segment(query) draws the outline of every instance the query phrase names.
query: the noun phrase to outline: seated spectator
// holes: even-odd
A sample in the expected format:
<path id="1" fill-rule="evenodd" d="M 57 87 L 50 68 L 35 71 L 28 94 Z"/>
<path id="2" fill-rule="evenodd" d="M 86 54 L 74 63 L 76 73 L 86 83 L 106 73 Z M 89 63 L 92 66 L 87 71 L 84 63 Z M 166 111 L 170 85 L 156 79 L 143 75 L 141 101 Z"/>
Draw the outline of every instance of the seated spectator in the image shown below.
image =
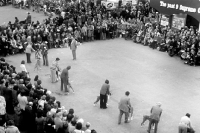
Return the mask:
<path id="1" fill-rule="evenodd" d="M 89 129 L 91 124 L 88 122 L 86 124 L 86 128 L 85 133 L 91 133 L 91 130 Z"/>
<path id="2" fill-rule="evenodd" d="M 42 111 L 38 111 L 37 114 L 35 121 L 36 121 L 37 133 L 43 133 L 44 131 L 44 126 L 45 118 L 41 115 L 43 115 L 43 112 Z"/>
<path id="3" fill-rule="evenodd" d="M 84 133 L 86 132 L 82 131 L 82 123 L 78 122 L 76 125 L 76 128 L 73 133 Z"/>
<path id="4" fill-rule="evenodd" d="M 61 129 L 63 125 L 62 117 L 62 113 L 60 112 L 56 114 L 54 119 L 55 127 L 56 133 L 60 127 Z"/>
<path id="5" fill-rule="evenodd" d="M 10 120 L 7 122 L 7 126 L 5 132 L 8 133 L 20 133 L 19 130 L 15 125 L 13 120 Z"/>

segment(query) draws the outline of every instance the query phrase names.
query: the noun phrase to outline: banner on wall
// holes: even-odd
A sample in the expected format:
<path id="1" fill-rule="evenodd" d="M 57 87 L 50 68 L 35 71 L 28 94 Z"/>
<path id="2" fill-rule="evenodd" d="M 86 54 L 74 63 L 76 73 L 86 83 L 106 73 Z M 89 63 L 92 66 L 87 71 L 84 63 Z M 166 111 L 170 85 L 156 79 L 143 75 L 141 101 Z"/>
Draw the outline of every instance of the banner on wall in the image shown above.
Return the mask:
<path id="1" fill-rule="evenodd" d="M 107 10 L 108 9 L 115 9 L 116 8 L 116 4 L 113 2 L 111 2 L 101 1 L 101 5 L 105 6 Z"/>
<path id="2" fill-rule="evenodd" d="M 160 23 L 162 26 L 168 26 L 169 24 L 169 17 L 165 16 L 167 15 L 162 15 Z"/>
<path id="3" fill-rule="evenodd" d="M 176 15 L 173 16 L 172 24 L 172 28 L 178 29 L 181 30 L 181 28 L 185 26 L 186 18 L 184 17 L 180 17 Z"/>
<path id="4" fill-rule="evenodd" d="M 137 5 L 138 1 L 139 0 L 132 0 L 132 5 Z"/>
<path id="5" fill-rule="evenodd" d="M 171 15 L 176 14 L 181 14 L 179 13 L 186 14 L 187 14 L 195 18 L 200 22 L 200 0 L 151 0 L 150 2 L 150 6 L 154 8 L 160 12 L 160 13 L 165 14 Z"/>

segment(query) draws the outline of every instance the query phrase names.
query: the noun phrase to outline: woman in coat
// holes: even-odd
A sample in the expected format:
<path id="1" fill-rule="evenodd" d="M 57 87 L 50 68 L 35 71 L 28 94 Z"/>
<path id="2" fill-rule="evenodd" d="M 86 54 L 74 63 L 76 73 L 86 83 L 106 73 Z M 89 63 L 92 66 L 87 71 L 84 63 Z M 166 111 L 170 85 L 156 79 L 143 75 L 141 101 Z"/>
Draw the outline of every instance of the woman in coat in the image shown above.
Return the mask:
<path id="1" fill-rule="evenodd" d="M 58 74 L 60 70 L 60 68 L 58 64 L 58 61 L 61 59 L 57 58 L 56 59 L 52 64 L 50 68 L 51 72 L 51 81 L 52 83 L 57 82 L 59 78 L 59 74 Z"/>
<path id="2" fill-rule="evenodd" d="M 27 63 L 31 63 L 31 52 L 34 51 L 35 51 L 32 47 L 31 37 L 29 36 L 27 39 L 28 44 L 25 51 L 27 59 Z"/>

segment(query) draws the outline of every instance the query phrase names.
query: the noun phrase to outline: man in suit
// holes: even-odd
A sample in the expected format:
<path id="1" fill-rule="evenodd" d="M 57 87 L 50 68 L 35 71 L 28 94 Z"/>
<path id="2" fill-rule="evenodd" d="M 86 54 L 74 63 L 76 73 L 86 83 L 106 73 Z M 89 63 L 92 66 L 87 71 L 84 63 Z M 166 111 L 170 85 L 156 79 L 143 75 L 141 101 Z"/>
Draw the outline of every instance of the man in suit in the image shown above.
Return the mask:
<path id="1" fill-rule="evenodd" d="M 68 68 L 63 69 L 62 73 L 61 74 L 61 91 L 63 91 L 63 86 L 64 84 L 65 92 L 68 94 L 69 91 L 67 87 L 69 84 L 69 77 L 68 72 L 71 68 L 71 66 L 66 67 Z"/>
<path id="2" fill-rule="evenodd" d="M 76 50 L 78 45 L 82 45 L 81 44 L 80 42 L 76 42 L 78 41 L 73 37 L 72 36 L 72 41 L 70 45 L 70 49 L 72 50 L 73 60 L 76 60 Z"/>
<path id="3" fill-rule="evenodd" d="M 110 89 L 109 80 L 106 80 L 104 84 L 102 86 L 100 92 L 100 108 L 102 109 L 106 109 L 107 108 L 106 103 L 107 105 L 107 94 L 110 94 L 110 90 L 108 89 Z"/>
<path id="4" fill-rule="evenodd" d="M 70 47 L 71 51 L 72 49 L 73 60 L 76 60 L 76 54 L 77 44 L 77 40 L 76 42 L 75 38 L 72 37 L 72 41 Z"/>
<path id="5" fill-rule="evenodd" d="M 162 113 L 161 104 L 162 103 L 158 102 L 157 105 L 152 107 L 150 113 L 151 113 L 150 116 L 149 124 L 147 132 L 150 133 L 152 124 L 156 124 L 155 125 L 154 133 L 157 133 L 157 127 Z"/>
<path id="6" fill-rule="evenodd" d="M 129 95 L 130 93 L 131 92 L 127 91 L 125 92 L 125 96 L 121 98 L 120 103 L 119 101 L 119 106 L 118 107 L 120 111 L 118 122 L 118 124 L 121 124 L 121 119 L 123 114 L 125 114 L 125 123 L 129 123 L 128 119 L 129 115 L 129 113 L 131 106 Z"/>

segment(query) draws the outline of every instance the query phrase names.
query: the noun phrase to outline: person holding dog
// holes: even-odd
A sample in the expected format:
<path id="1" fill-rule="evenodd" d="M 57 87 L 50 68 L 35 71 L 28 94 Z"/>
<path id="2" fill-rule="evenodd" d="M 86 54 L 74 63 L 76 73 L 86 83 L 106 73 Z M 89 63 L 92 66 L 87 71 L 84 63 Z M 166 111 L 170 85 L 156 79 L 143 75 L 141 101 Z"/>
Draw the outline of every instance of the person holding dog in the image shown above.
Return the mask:
<path id="1" fill-rule="evenodd" d="M 149 124 L 147 132 L 150 133 L 152 125 L 152 124 L 156 124 L 155 125 L 154 133 L 157 133 L 157 127 L 160 120 L 161 114 L 162 114 L 161 103 L 159 102 L 158 101 L 157 105 L 152 107 L 150 113 L 151 113 L 149 119 Z"/>
<path id="2" fill-rule="evenodd" d="M 106 80 L 104 84 L 102 86 L 100 92 L 100 108 L 102 109 L 106 109 L 107 107 L 107 102 L 108 96 L 106 95 L 110 94 L 110 89 L 109 80 Z"/>
<path id="3" fill-rule="evenodd" d="M 61 75 L 61 91 L 63 91 L 63 84 L 65 89 L 64 91 L 66 91 L 64 92 L 68 94 L 69 92 L 68 86 L 70 85 L 69 82 L 69 76 L 68 72 L 71 68 L 71 66 L 67 66 L 67 68 L 63 69 Z"/>
<path id="4" fill-rule="evenodd" d="M 120 112 L 118 120 L 118 124 L 121 124 L 121 119 L 123 114 L 125 114 L 125 123 L 129 123 L 131 121 L 128 120 L 129 116 L 129 114 L 131 107 L 130 98 L 129 97 L 130 93 L 131 92 L 127 91 L 125 92 L 125 96 L 124 96 L 120 99 L 119 106 L 118 107 Z"/>

